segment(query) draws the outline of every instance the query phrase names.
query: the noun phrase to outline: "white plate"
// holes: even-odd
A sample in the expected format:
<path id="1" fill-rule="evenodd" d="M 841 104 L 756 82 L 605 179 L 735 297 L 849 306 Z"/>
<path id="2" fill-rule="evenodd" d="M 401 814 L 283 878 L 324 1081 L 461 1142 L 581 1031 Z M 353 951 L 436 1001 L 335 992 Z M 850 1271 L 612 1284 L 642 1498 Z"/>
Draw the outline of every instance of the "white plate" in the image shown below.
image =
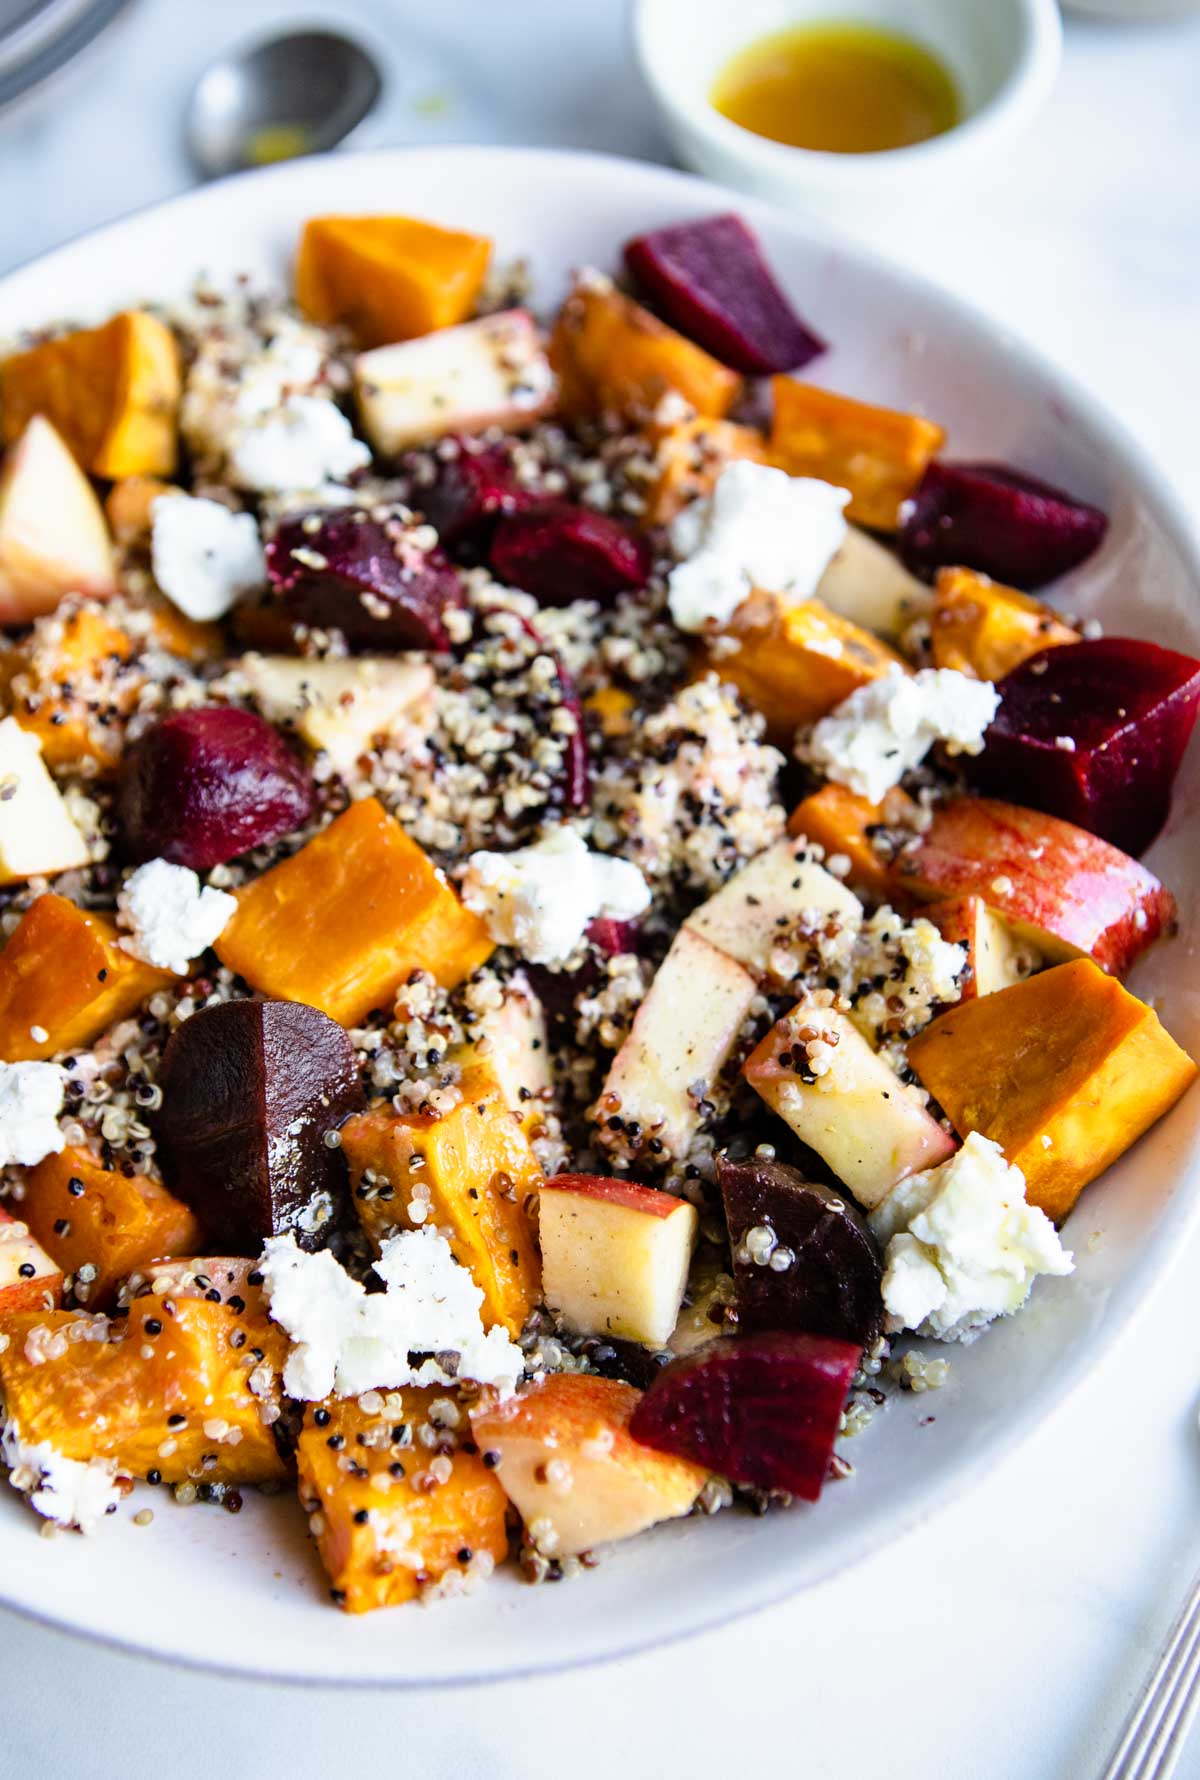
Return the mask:
<path id="1" fill-rule="evenodd" d="M 1072 1279 L 1037 1283 L 1032 1308 L 953 1357 L 951 1381 L 938 1395 L 895 1400 L 848 1449 L 858 1474 L 828 1489 L 821 1504 L 758 1520 L 739 1514 L 676 1523 L 609 1552 L 596 1570 L 577 1583 L 530 1589 L 506 1574 L 466 1601 L 348 1618 L 332 1609 L 299 1512 L 289 1499 L 253 1499 L 235 1520 L 215 1509 L 177 1509 L 166 1492 L 141 1487 L 134 1505 L 155 1504 L 152 1528 L 134 1528 L 127 1509 L 92 1538 L 38 1539 L 33 1517 L 12 1491 L 0 1498 L 0 1601 L 61 1626 L 162 1656 L 247 1674 L 338 1683 L 423 1684 L 507 1677 L 630 1652 L 713 1625 L 802 1588 L 869 1554 L 964 1488 L 1057 1407 L 1106 1343 L 1122 1332 L 1171 1261 L 1200 1202 L 1200 1092 L 1195 1091 L 1085 1197 L 1066 1227 L 1079 1264 Z M 0 287 L 0 336 L 59 316 L 98 318 L 122 303 L 181 294 L 195 271 L 283 280 L 302 219 L 321 211 L 405 211 L 492 234 L 500 257 L 530 255 L 540 305 L 553 306 L 573 265 L 617 266 L 621 242 L 645 227 L 736 205 L 759 230 L 778 274 L 834 349 L 813 367 L 819 381 L 871 401 L 923 408 L 948 425 L 954 455 L 1007 459 L 1106 507 L 1113 520 L 1106 548 L 1074 579 L 1069 606 L 1121 630 L 1200 653 L 1200 555 L 1186 520 L 1157 473 L 1117 425 L 1025 346 L 935 288 L 849 244 L 698 180 L 635 162 L 561 153 L 466 147 L 308 160 L 208 187 L 90 236 L 10 276 Z M 1156 949 L 1133 979 L 1184 1045 L 1200 1051 L 1199 886 L 1200 748 L 1193 744 L 1167 833 L 1148 858 L 1180 897 L 1181 937 Z"/>

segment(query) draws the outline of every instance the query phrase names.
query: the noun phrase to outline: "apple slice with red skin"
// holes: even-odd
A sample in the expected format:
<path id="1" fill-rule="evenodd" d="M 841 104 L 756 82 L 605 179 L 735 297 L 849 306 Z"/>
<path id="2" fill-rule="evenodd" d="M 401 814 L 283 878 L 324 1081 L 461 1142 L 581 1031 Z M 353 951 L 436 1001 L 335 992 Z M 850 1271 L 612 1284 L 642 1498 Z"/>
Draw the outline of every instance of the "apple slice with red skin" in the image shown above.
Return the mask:
<path id="1" fill-rule="evenodd" d="M 7 454 L 0 469 L 0 625 L 24 624 L 52 610 L 68 592 L 104 599 L 115 590 L 116 578 L 112 542 L 101 505 L 87 477 L 54 427 L 42 415 L 34 415 Z"/>
<path id="2" fill-rule="evenodd" d="M 804 1333 L 776 1332 L 713 1341 L 666 1367 L 640 1401 L 629 1426 L 636 1441 L 704 1466 L 733 1482 L 817 1501 L 826 1478 L 850 1385 L 862 1359 L 862 1348 L 849 1342 Z"/>
<path id="3" fill-rule="evenodd" d="M 986 734 L 984 751 L 967 766 L 973 783 L 984 793 L 1002 797 L 1018 794 L 1034 806 L 1078 825 L 1136 856 L 1148 847 L 1167 820 L 1174 781 L 1200 710 L 1200 660 L 1138 639 L 1106 637 L 1044 650 L 1017 667 L 999 683 L 1000 707 Z"/>
<path id="4" fill-rule="evenodd" d="M 922 901 L 940 901 L 978 894 L 1008 925 L 1019 940 L 1027 940 L 1053 963 L 1086 954 L 1109 973 L 1123 977 L 1140 954 L 1174 924 L 1175 900 L 1151 872 L 1104 840 L 1054 816 L 1010 803 L 979 797 L 964 797 L 937 806 L 927 831 L 896 859 L 892 874 L 904 890 Z"/>
<path id="5" fill-rule="evenodd" d="M 539 1192 L 539 1225 L 545 1302 L 576 1332 L 633 1340 L 652 1347 L 662 1347 L 674 1330 L 685 1289 L 699 1221 L 695 1208 L 685 1200 L 628 1180 L 568 1173 L 547 1179 Z"/>
<path id="6" fill-rule="evenodd" d="M 30 1233 L 27 1226 L 0 1207 L 0 1319 L 10 1314 L 62 1307 L 64 1273 Z"/>
<path id="7" fill-rule="evenodd" d="M 1000 991 L 1028 977 L 1042 962 L 1039 952 L 1032 944 L 1018 940 L 1010 927 L 988 907 L 981 896 L 972 895 L 930 905 L 926 915 L 947 942 L 962 945 L 967 952 L 968 968 L 961 981 L 960 1000 L 968 1000 Z"/>

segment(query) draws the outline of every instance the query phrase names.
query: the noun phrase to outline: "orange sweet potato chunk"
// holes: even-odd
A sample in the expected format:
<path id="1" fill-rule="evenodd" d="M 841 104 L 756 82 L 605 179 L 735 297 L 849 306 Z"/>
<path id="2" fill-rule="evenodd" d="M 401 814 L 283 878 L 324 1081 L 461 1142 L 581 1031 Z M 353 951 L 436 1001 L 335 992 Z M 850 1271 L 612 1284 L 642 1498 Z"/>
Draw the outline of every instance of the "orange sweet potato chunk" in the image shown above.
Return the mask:
<path id="1" fill-rule="evenodd" d="M 465 980 L 495 949 L 482 920 L 464 908 L 440 872 L 374 797 L 358 801 L 291 857 L 248 885 L 238 895 L 239 907 L 215 945 L 221 962 L 267 996 L 307 1003 L 348 1027 L 360 1023 L 370 1011 L 390 1002 L 401 983 L 416 969 L 428 971 L 449 988 Z"/>
<path id="2" fill-rule="evenodd" d="M 45 892 L 33 902 L 0 954 L 0 1059 L 9 1062 L 46 1059 L 62 1051 L 88 1047 L 113 1023 L 128 1016 L 152 993 L 179 980 L 173 974 L 142 963 L 117 945 L 118 928 L 103 916 L 82 910 L 57 893 Z"/>
<path id="3" fill-rule="evenodd" d="M 21 1213 L 33 1234 L 63 1271 L 74 1275 L 76 1299 L 90 1309 L 108 1308 L 119 1282 L 135 1269 L 161 1257 L 196 1254 L 202 1245 L 202 1229 L 193 1211 L 171 1195 L 161 1183 L 144 1175 L 127 1176 L 117 1168 L 107 1168 L 86 1149 L 69 1146 L 57 1155 L 49 1155 L 27 1173 Z"/>
<path id="4" fill-rule="evenodd" d="M 900 505 L 910 497 L 929 462 L 945 441 L 945 430 L 922 417 L 865 404 L 783 375 L 772 379 L 774 412 L 770 443 L 771 460 L 793 475 L 814 477 L 850 490 L 852 497 L 846 517 L 866 526 L 894 532 L 898 526 Z"/>
<path id="5" fill-rule="evenodd" d="M 516 1337 L 538 1300 L 541 1273 L 529 1215 L 544 1175 L 490 1065 L 478 1060 L 463 1068 L 460 1103 L 444 1116 L 400 1115 L 386 1105 L 355 1116 L 341 1128 L 341 1145 L 350 1169 L 354 1203 L 362 1224 L 375 1243 L 392 1230 L 416 1227 L 410 1208 L 415 1201 L 427 1208 L 422 1220 L 447 1232 L 454 1257 L 467 1268 L 485 1296 L 481 1312 L 485 1326 L 501 1324 Z"/>
<path id="6" fill-rule="evenodd" d="M 50 768 L 74 766 L 85 758 L 96 761 L 105 771 L 114 768 L 121 750 L 122 724 L 118 721 L 133 709 L 141 681 L 128 675 L 117 685 L 114 677 L 134 652 L 132 639 L 93 607 L 84 606 L 59 619 L 56 615 L 4 650 L 0 668 L 17 722 L 39 738 L 43 759 Z M 12 683 L 20 679 L 19 691 Z"/>
<path id="7" fill-rule="evenodd" d="M 155 1470 L 166 1484 L 190 1480 L 234 1485 L 281 1481 L 287 1475 L 271 1429 L 279 1411 L 279 1376 L 286 1353 L 286 1339 L 275 1325 L 254 1329 L 252 1340 L 232 1305 L 158 1295 L 138 1299 L 121 1321 L 73 1312 L 25 1313 L 2 1320 L 7 1343 L 0 1355 L 0 1394 L 23 1442 L 49 1441 L 64 1456 L 83 1461 L 95 1457 L 111 1459 L 125 1475 L 143 1477 Z"/>
<path id="8" fill-rule="evenodd" d="M 637 420 L 651 416 L 664 396 L 676 394 L 701 416 L 721 419 L 729 410 L 742 384 L 738 375 L 631 299 L 609 285 L 583 283 L 572 291 L 560 312 L 551 341 L 550 360 L 560 379 L 560 407 L 568 420 L 577 420 L 599 415 L 615 415 Z"/>
<path id="9" fill-rule="evenodd" d="M 490 261 L 492 243 L 488 238 L 403 216 L 326 216 L 309 219 L 302 233 L 294 275 L 297 304 L 316 322 L 347 324 L 360 347 L 368 348 L 404 340 L 466 321 L 474 312 Z"/>
<path id="10" fill-rule="evenodd" d="M 873 843 L 873 831 L 904 826 L 915 805 L 898 787 L 888 792 L 880 805 L 832 781 L 801 801 L 789 817 L 788 832 L 794 836 L 802 835 L 823 847 L 827 855 L 843 855 L 852 862 L 848 881 L 858 892 L 882 899 L 896 900 L 890 877 L 890 862 Z"/>
<path id="11" fill-rule="evenodd" d="M 411 1601 L 422 1589 L 454 1571 L 476 1579 L 507 1556 L 507 1498 L 496 1477 L 476 1452 L 457 1448 L 449 1457 L 452 1473 L 446 1482 L 435 1482 L 427 1467 L 432 1454 L 419 1440 L 418 1429 L 427 1423 L 430 1402 L 445 1391 L 412 1388 L 387 1394 L 382 1412 L 365 1412 L 358 1400 L 333 1398 L 309 1409 L 297 1448 L 299 1493 L 337 1604 L 352 1614 Z"/>
<path id="12" fill-rule="evenodd" d="M 1042 649 L 1079 641 L 1079 633 L 1061 621 L 1052 607 L 966 568 L 946 568 L 938 573 L 931 622 L 931 648 L 935 667 L 954 669 L 982 680 L 997 681 Z"/>
<path id="13" fill-rule="evenodd" d="M 818 721 L 857 688 L 886 674 L 893 666 L 909 672 L 903 659 L 873 634 L 832 612 L 815 598 L 789 606 L 763 592 L 744 601 L 721 636 L 738 642 L 736 653 L 702 649 L 703 669 L 736 686 L 749 705 L 766 717 L 768 739 L 789 751 L 798 726 Z"/>
<path id="14" fill-rule="evenodd" d="M 175 469 L 181 380 L 178 346 L 168 326 L 146 311 L 121 311 L 101 327 L 75 331 L 12 356 L 0 363 L 0 433 L 7 444 L 17 438 L 33 415 L 41 414 L 51 421 L 83 467 L 93 475 L 116 479 L 139 474 L 168 477 Z"/>
<path id="15" fill-rule="evenodd" d="M 127 546 L 148 541 L 151 532 L 153 503 L 161 496 L 181 492 L 178 487 L 157 477 L 139 474 L 124 478 L 114 483 L 104 502 L 105 515 L 114 538 L 120 544 Z"/>
<path id="16" fill-rule="evenodd" d="M 763 435 L 751 427 L 724 420 L 696 416 L 666 427 L 650 427 L 649 436 L 658 473 L 647 495 L 643 519 L 647 525 L 664 526 L 669 524 L 690 501 L 710 494 L 724 466 L 735 460 L 766 461 L 766 443 Z"/>
<path id="17" fill-rule="evenodd" d="M 1057 1221 L 1067 1216 L 1081 1191 L 1173 1106 L 1197 1075 L 1196 1065 L 1161 1026 L 1156 1014 L 1088 959 L 1077 959 L 950 1010 L 910 1041 L 908 1058 L 925 1088 L 938 1100 L 962 1137 L 975 1130 L 995 1141 L 1026 1177 L 1028 1199 Z"/>

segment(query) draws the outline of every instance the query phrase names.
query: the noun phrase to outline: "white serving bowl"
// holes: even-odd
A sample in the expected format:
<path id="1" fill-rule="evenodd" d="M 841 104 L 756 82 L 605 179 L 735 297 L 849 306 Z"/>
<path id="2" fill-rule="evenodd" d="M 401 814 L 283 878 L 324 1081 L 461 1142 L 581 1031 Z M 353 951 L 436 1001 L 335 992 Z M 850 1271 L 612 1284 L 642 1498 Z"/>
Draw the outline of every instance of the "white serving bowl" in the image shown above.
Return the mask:
<path id="1" fill-rule="evenodd" d="M 506 1572 L 470 1599 L 349 1619 L 334 1610 L 295 1502 L 248 1493 L 242 1514 L 175 1506 L 166 1492 L 145 1488 L 92 1538 L 39 1539 L 34 1516 L 12 1490 L 0 1486 L 0 1601 L 36 1617 L 151 1654 L 251 1674 L 336 1683 L 416 1684 L 507 1677 L 616 1655 L 695 1632 L 785 1596 L 867 1556 L 962 1491 L 1054 1409 L 1129 1321 L 1168 1266 L 1200 1206 L 1200 1092 L 1195 1091 L 1087 1195 L 1065 1232 L 1079 1259 L 1074 1277 L 1038 1281 L 1030 1309 L 959 1351 L 930 1426 L 926 1397 L 896 1398 L 850 1447 L 857 1475 L 828 1488 L 821 1503 L 756 1520 L 740 1513 L 675 1522 L 605 1554 L 597 1570 L 567 1587 L 531 1589 Z M 833 346 L 812 368 L 820 381 L 876 402 L 921 406 L 948 426 L 955 455 L 1009 460 L 1106 507 L 1113 523 L 1104 549 L 1064 588 L 1072 608 L 1107 624 L 1200 654 L 1200 546 L 1162 478 L 1117 425 L 1026 346 L 915 275 L 753 200 L 740 206 L 801 309 Z M 284 282 L 300 223 L 313 212 L 402 210 L 493 235 L 500 259 L 528 254 L 539 307 L 555 305 L 574 265 L 615 266 L 630 234 L 732 205 L 730 192 L 671 171 L 622 159 L 484 147 L 398 151 L 305 160 L 209 186 L 84 238 L 0 282 L 0 336 L 67 313 L 88 321 L 126 303 L 182 295 L 194 271 Z M 1192 746 L 1169 827 L 1148 858 L 1180 896 L 1181 936 L 1154 951 L 1133 977 L 1183 1045 L 1200 1051 L 1200 879 L 1200 747 Z M 150 1530 L 131 1525 L 132 1511 L 148 1503 L 157 1510 Z"/>
<path id="2" fill-rule="evenodd" d="M 984 158 L 994 157 L 1031 122 L 1050 94 L 1061 62 L 1062 29 L 1056 0 L 855 0 L 844 8 L 814 0 L 633 0 L 632 23 L 635 53 L 669 137 L 683 164 L 745 192 L 882 240 L 901 233 L 914 215 L 946 201 Z M 855 155 L 811 151 L 767 140 L 723 117 L 709 101 L 714 80 L 735 53 L 766 35 L 809 20 L 822 21 L 840 15 L 903 32 L 934 52 L 953 73 L 963 102 L 964 120 L 947 133 L 899 150 Z"/>

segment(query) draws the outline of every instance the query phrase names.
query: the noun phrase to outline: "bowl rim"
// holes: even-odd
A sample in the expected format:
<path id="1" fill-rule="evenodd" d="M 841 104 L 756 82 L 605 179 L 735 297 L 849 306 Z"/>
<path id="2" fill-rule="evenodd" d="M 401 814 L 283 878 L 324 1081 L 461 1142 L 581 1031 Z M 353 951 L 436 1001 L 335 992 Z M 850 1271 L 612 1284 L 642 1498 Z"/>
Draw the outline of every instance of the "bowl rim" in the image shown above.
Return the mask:
<path id="1" fill-rule="evenodd" d="M 934 163 L 975 156 L 1034 117 L 1048 99 L 1058 77 L 1063 51 L 1063 26 L 1057 0 L 1003 0 L 1025 31 L 1014 68 L 990 98 L 949 130 L 920 142 L 893 149 L 853 155 L 808 149 L 762 137 L 718 112 L 706 95 L 698 96 L 672 74 L 652 45 L 653 16 L 674 0 L 631 0 L 630 33 L 636 63 L 657 104 L 678 124 L 759 176 L 775 181 L 777 189 L 788 183 L 860 190 L 884 185 L 928 171 Z"/>
<path id="2" fill-rule="evenodd" d="M 308 167 L 338 165 L 352 188 L 356 166 L 390 173 L 416 165 L 506 163 L 519 188 L 529 193 L 540 169 L 560 163 L 618 182 L 632 179 L 745 208 L 747 217 L 788 233 L 813 253 L 839 252 L 861 277 L 875 269 L 889 280 L 901 279 L 924 302 L 987 334 L 1056 392 L 1082 428 L 1095 433 L 1177 548 L 1182 564 L 1200 595 L 1200 525 L 1163 470 L 1105 405 L 1020 334 L 921 272 L 819 221 L 795 215 L 766 199 L 742 197 L 713 180 L 631 158 L 561 149 L 454 145 L 323 155 L 235 175 L 148 205 L 29 260 L 0 277 L 0 301 L 34 271 L 40 277 L 67 269 L 79 249 L 109 240 L 118 248 L 122 233 L 157 220 L 175 231 L 190 210 L 219 204 L 236 187 L 303 184 Z M 772 1579 L 761 1579 L 662 1630 L 629 1630 L 594 1647 L 508 1665 L 501 1659 L 430 1676 L 329 1674 L 314 1667 L 285 1666 L 257 1650 L 238 1661 L 176 1645 L 167 1649 L 135 1634 L 97 1629 L 69 1605 L 7 1593 L 0 1582 L 0 1604 L 19 1615 L 105 1646 L 185 1667 L 244 1678 L 345 1689 L 445 1687 L 499 1682 L 622 1659 L 716 1629 L 823 1583 L 872 1555 L 870 1547 L 821 1557 L 799 1578 L 787 1569 Z M 1000 1438 L 941 1466 L 931 1487 L 887 1524 L 886 1544 L 906 1537 L 1009 1457 L 1075 1393 L 1118 1338 L 1127 1334 L 1182 1257 L 1184 1238 L 1200 1221 L 1200 1169 L 1194 1159 L 1182 1155 L 1154 1228 L 1122 1283 L 1121 1303 L 1086 1343 L 1076 1342 L 1061 1365 L 1054 1392 L 1040 1394 L 1006 1419 Z"/>

